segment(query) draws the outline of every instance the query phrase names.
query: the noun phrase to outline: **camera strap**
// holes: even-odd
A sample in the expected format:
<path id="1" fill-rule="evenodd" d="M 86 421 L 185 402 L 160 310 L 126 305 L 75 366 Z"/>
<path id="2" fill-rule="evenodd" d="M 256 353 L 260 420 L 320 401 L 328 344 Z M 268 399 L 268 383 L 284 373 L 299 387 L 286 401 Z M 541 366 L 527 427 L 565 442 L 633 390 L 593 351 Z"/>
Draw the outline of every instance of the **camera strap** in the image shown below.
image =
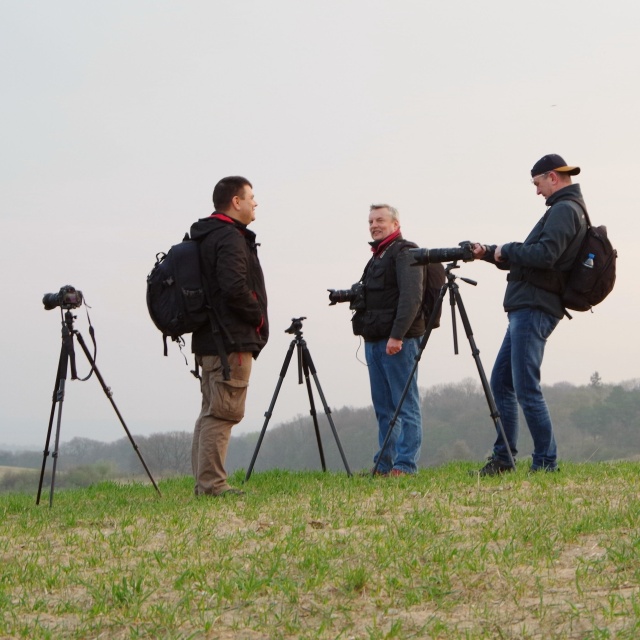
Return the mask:
<path id="1" fill-rule="evenodd" d="M 97 353 L 97 343 L 95 337 L 95 331 L 93 326 L 91 322 L 88 310 L 89 306 L 84 300 L 84 304 L 86 313 L 89 326 L 89 332 L 93 346 L 93 356 L 92 361 L 94 364 L 96 359 Z M 86 377 L 79 379 L 76 377 L 74 378 L 74 364 L 72 364 L 72 379 L 76 379 L 82 382 L 89 380 L 92 375 L 94 371 L 94 367 L 92 363 L 92 365 L 89 373 Z"/>
<path id="2" fill-rule="evenodd" d="M 94 353 L 92 361 L 92 365 L 89 374 L 83 378 L 79 378 L 77 374 L 75 355 L 75 350 L 73 338 L 75 334 L 80 334 L 77 330 L 73 328 L 73 320 L 68 321 L 63 318 L 63 334 L 62 338 L 63 346 L 66 352 L 71 372 L 71 379 L 83 382 L 88 380 L 94 372 L 94 365 L 97 352 L 97 344 L 95 338 L 95 332 L 91 322 L 88 310 L 88 306 L 85 301 L 86 312 L 89 326 L 89 331 L 94 348 Z M 81 335 L 80 337 L 81 344 L 84 344 Z M 70 309 L 66 313 L 71 314 Z M 61 307 L 61 317 L 63 308 Z"/>

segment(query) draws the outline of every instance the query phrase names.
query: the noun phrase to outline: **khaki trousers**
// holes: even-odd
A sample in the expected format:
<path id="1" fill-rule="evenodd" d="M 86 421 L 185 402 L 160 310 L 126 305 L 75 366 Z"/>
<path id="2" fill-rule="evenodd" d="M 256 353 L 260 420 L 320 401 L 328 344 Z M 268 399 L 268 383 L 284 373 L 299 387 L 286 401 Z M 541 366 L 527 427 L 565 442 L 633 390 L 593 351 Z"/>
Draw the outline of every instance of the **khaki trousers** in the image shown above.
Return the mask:
<path id="1" fill-rule="evenodd" d="M 196 422 L 192 446 L 192 466 L 195 482 L 195 495 L 219 495 L 230 488 L 227 482 L 227 474 L 224 466 L 232 427 L 242 419 L 244 415 L 247 390 L 252 364 L 252 353 L 230 353 L 228 356 L 231 378 L 228 382 L 224 380 L 220 356 L 195 356 L 202 370 L 201 377 L 202 405 L 200 414 Z"/>

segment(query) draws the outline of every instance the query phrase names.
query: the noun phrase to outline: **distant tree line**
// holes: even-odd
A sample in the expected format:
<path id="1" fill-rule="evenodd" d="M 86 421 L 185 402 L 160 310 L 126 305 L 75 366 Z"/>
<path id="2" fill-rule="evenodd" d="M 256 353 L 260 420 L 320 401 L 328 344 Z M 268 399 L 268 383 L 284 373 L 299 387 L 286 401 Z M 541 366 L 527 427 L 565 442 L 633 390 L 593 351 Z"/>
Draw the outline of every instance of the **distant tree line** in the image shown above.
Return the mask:
<path id="1" fill-rule="evenodd" d="M 586 386 L 575 386 L 564 382 L 543 388 L 553 418 L 561 459 L 576 461 L 597 461 L 640 457 L 640 379 L 616 385 L 605 385 L 596 371 Z M 445 384 L 422 390 L 424 432 L 421 467 L 435 466 L 454 460 L 481 460 L 489 454 L 495 437 L 495 427 L 485 395 L 479 382 L 469 378 L 457 383 Z M 268 427 L 257 456 L 254 472 L 275 468 L 321 470 L 320 446 L 328 469 L 338 471 L 345 468 L 327 416 L 318 408 L 319 445 L 311 415 L 299 416 L 285 423 Z M 105 443 L 85 438 L 77 438 L 61 444 L 57 468 L 63 485 L 76 486 L 84 480 L 88 482 L 114 477 L 146 477 L 144 469 L 129 439 L 125 437 L 113 443 Z M 330 413 L 351 472 L 369 468 L 377 445 L 377 427 L 373 410 L 371 406 L 362 408 L 344 407 Z M 191 432 L 176 431 L 145 436 L 132 436 L 155 479 L 174 475 L 191 474 Z M 228 470 L 247 469 L 256 450 L 259 432 L 232 437 L 227 460 Z M 0 466 L 40 469 L 44 458 L 43 451 L 0 451 Z M 0 490 L 21 490 L 25 483 L 37 486 L 38 473 L 28 473 L 29 479 L 23 479 L 18 471 L 0 473 Z M 532 451 L 532 443 L 523 418 L 518 458 L 527 459 Z M 46 468 L 52 467 L 49 455 Z"/>

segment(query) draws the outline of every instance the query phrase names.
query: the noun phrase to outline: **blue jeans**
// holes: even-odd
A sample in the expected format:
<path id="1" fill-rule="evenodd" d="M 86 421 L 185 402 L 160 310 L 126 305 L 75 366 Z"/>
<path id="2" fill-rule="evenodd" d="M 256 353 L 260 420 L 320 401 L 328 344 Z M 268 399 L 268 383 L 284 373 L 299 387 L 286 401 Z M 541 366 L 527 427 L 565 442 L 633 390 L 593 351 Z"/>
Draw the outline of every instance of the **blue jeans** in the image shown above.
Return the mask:
<path id="1" fill-rule="evenodd" d="M 378 441 L 381 448 L 414 364 L 420 346 L 420 338 L 406 338 L 401 351 L 394 355 L 386 355 L 387 339 L 374 342 L 365 342 L 365 353 L 368 367 L 373 405 L 378 423 Z M 387 473 L 394 468 L 409 473 L 416 473 L 422 441 L 422 422 L 416 370 L 413 376 L 393 430 L 378 466 L 378 472 Z M 378 462 L 381 453 L 380 448 L 374 457 L 374 464 Z"/>
<path id="2" fill-rule="evenodd" d="M 513 457 L 517 456 L 517 442 L 519 430 L 518 404 L 521 408 L 534 443 L 532 469 L 553 468 L 557 467 L 557 450 L 550 415 L 540 385 L 540 371 L 547 340 L 559 322 L 558 318 L 537 309 L 526 308 L 508 313 L 509 325 L 494 365 L 491 377 L 491 387 Z M 494 456 L 504 463 L 509 464 L 508 452 L 500 432 L 494 445 Z"/>

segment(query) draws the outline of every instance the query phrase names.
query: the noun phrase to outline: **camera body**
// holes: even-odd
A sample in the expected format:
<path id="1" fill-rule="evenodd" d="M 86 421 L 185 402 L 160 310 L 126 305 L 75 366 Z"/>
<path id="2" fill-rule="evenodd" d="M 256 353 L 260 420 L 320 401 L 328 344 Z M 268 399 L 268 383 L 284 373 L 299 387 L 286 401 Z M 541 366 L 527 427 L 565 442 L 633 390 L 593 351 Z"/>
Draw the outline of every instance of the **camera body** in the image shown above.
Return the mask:
<path id="1" fill-rule="evenodd" d="M 65 285 L 56 293 L 48 293 L 44 295 L 42 300 L 45 310 L 51 310 L 57 307 L 61 307 L 63 309 L 72 309 L 80 307 L 83 302 L 83 296 L 81 291 L 76 289 L 70 285 Z"/>
<path id="2" fill-rule="evenodd" d="M 363 310 L 366 308 L 365 295 L 365 289 L 362 282 L 356 282 L 349 290 L 340 290 L 328 289 L 329 293 L 330 307 L 338 303 L 349 302 L 350 309 L 355 311 L 359 310 Z"/>
<path id="3" fill-rule="evenodd" d="M 433 249 L 423 248 L 409 249 L 409 252 L 412 256 L 415 262 L 413 266 L 422 265 L 427 265 L 433 263 L 452 262 L 460 260 L 467 262 L 474 260 L 472 243 L 469 241 L 464 241 L 459 243 L 459 247 Z"/>

